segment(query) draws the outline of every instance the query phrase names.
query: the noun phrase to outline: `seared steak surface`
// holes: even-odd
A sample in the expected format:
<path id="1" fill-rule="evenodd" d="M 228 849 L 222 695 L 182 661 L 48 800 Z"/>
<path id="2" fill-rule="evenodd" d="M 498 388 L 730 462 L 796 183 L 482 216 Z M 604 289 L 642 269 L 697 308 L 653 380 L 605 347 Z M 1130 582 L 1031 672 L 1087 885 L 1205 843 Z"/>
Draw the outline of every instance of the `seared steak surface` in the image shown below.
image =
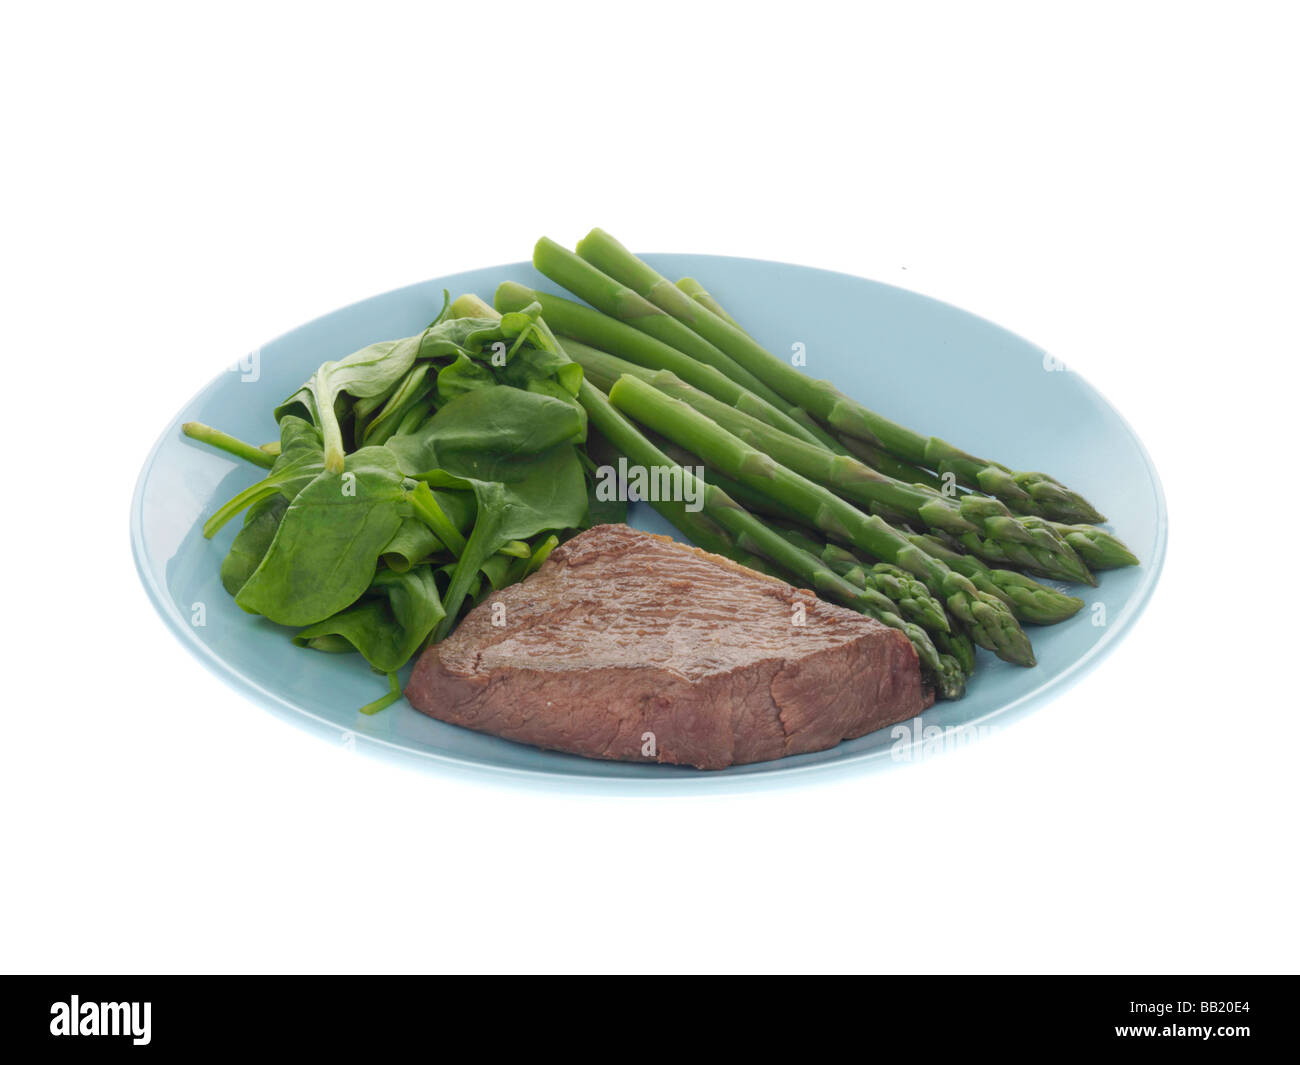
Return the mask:
<path id="1" fill-rule="evenodd" d="M 673 763 L 711 769 L 819 750 L 917 714 L 926 704 L 915 652 L 901 632 L 716 556 L 621 524 L 592 527 L 563 545 L 529 579 L 495 593 L 467 615 L 450 637 L 424 652 L 405 691 L 414 707 L 441 720 L 539 747 L 599 758 Z"/>

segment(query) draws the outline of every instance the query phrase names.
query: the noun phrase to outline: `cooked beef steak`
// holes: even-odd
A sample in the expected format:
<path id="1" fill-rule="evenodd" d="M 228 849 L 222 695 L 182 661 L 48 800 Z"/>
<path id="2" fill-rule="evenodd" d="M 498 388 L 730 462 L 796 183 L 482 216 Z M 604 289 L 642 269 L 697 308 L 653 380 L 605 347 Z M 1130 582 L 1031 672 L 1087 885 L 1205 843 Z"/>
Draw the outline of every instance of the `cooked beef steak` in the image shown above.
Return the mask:
<path id="1" fill-rule="evenodd" d="M 405 694 L 417 709 L 444 721 L 537 746 L 597 758 L 676 763 L 711 769 L 819 750 L 917 714 L 927 704 L 915 652 L 901 632 L 709 553 L 621 525 L 603 525 L 588 530 L 559 547 L 533 576 L 492 595 L 464 618 L 452 636 L 428 649 L 418 662 Z"/>

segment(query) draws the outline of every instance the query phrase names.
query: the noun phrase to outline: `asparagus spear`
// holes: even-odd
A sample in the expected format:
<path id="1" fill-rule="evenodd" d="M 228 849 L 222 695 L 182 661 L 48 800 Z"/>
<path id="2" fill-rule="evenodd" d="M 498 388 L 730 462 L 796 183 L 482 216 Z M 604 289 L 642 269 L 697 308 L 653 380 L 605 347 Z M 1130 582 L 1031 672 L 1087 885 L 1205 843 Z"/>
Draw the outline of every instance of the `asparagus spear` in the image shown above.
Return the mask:
<path id="1" fill-rule="evenodd" d="M 801 514 L 777 500 L 711 468 L 698 457 L 647 428 L 646 435 L 679 465 L 704 469 L 704 479 L 716 485 L 751 512 L 780 520 L 789 525 L 806 525 Z"/>
<path id="2" fill-rule="evenodd" d="M 955 549 L 933 535 L 904 533 L 909 541 L 969 579 L 981 590 L 994 595 L 1006 602 L 1019 620 L 1043 625 L 1055 624 L 1070 618 L 1084 606 L 1083 600 L 1042 584 L 1016 571 L 990 567 L 972 556 Z"/>
<path id="3" fill-rule="evenodd" d="M 750 555 L 759 554 L 807 585 L 820 595 L 838 601 L 904 633 L 916 651 L 922 667 L 942 698 L 960 698 L 967 673 L 955 657 L 940 654 L 923 628 L 898 616 L 890 600 L 874 590 L 855 588 L 809 553 L 800 550 L 728 497 L 723 491 L 705 482 L 691 492 L 703 500 L 704 513 L 690 512 L 681 504 L 662 500 L 651 504 L 698 545 L 746 564 Z M 616 449 L 647 469 L 675 465 L 656 447 L 589 382 L 583 380 L 578 396 L 594 428 Z M 684 480 L 694 476 L 683 469 Z M 696 539 L 703 532 L 705 540 Z"/>
<path id="4" fill-rule="evenodd" d="M 968 578 L 978 588 L 1003 600 L 1020 621 L 1044 625 L 1056 624 L 1073 616 L 1085 605 L 1083 600 L 1043 584 L 1017 571 L 990 567 L 976 558 L 965 554 L 934 535 L 903 532 L 904 536 L 913 544 Z M 788 509 L 706 468 L 705 478 L 718 485 L 749 508 L 788 521 L 791 513 Z M 857 565 L 866 577 L 870 572 L 880 575 L 894 569 L 899 575 L 906 572 L 883 563 L 869 564 L 837 545 L 826 543 L 818 553 L 826 563 L 850 580 L 847 569 Z M 685 451 L 677 453 L 670 447 L 664 450 L 684 465 L 700 465 L 699 460 Z M 877 582 L 877 589 L 897 602 L 899 597 Z M 941 631 L 934 626 L 924 625 L 934 635 Z M 918 596 L 914 586 L 903 593 Z M 913 617 L 919 623 L 926 624 L 921 618 Z"/>
<path id="5" fill-rule="evenodd" d="M 958 666 L 969 676 L 975 670 L 975 648 L 969 636 L 963 632 L 955 631 L 947 634 L 935 634 L 933 638 L 936 647 L 943 656 L 950 657 L 957 662 Z"/>
<path id="6" fill-rule="evenodd" d="M 944 480 L 931 471 L 899 459 L 875 445 L 845 435 L 840 440 L 848 451 L 870 467 L 906 483 L 922 484 L 940 491 L 944 488 Z"/>
<path id="7" fill-rule="evenodd" d="M 711 469 L 693 454 L 647 430 L 647 435 L 674 462 L 690 469 L 702 468 L 704 481 L 716 486 L 751 512 L 778 518 L 786 524 L 776 527 L 787 539 L 820 558 L 826 565 L 850 582 L 860 587 L 871 587 L 894 601 L 900 614 L 921 625 L 933 635 L 951 632 L 951 625 L 943 606 L 919 580 L 899 567 L 879 562 L 873 564 L 864 562 L 851 552 L 838 545 L 817 539 L 803 526 L 801 515 L 766 496 Z M 996 594 L 997 586 L 991 582 L 984 590 Z M 946 553 L 954 553 L 945 546 L 941 545 Z"/>
<path id="8" fill-rule="evenodd" d="M 1002 599 L 1020 621 L 1048 625 L 1066 620 L 1083 608 L 1083 600 L 1038 582 L 1016 571 L 991 567 L 937 536 L 903 532 L 904 536 L 912 543 L 968 578 L 980 590 Z M 707 467 L 698 457 L 670 442 L 656 442 L 679 465 L 705 468 L 704 478 L 715 484 L 752 512 L 776 518 L 785 522 L 807 527 L 802 515 L 768 496 Z M 870 564 L 849 555 L 865 568 Z"/>
<path id="9" fill-rule="evenodd" d="M 551 280 L 579 296 L 609 316 L 627 323 L 707 365 L 713 366 L 737 383 L 775 404 L 782 403 L 781 397 L 759 379 L 709 342 L 634 291 L 606 276 L 581 258 L 550 239 L 543 237 L 535 244 L 533 262 L 536 269 Z M 675 289 L 689 304 L 690 299 Z"/>
<path id="10" fill-rule="evenodd" d="M 746 331 L 696 278 L 682 277 L 675 282 L 676 286 L 698 303 L 739 331 Z M 853 444 L 858 443 L 851 438 L 847 441 L 841 441 L 825 430 L 802 408 L 789 408 L 789 415 L 815 435 L 822 444 L 837 454 L 850 454 Z M 868 461 L 872 467 L 904 480 L 908 478 Z"/>
<path id="11" fill-rule="evenodd" d="M 566 353 L 583 367 L 584 378 L 593 382 L 604 392 L 622 375 L 627 374 L 649 380 L 656 374 L 662 371 L 644 366 L 601 350 L 581 341 L 562 335 L 561 343 Z"/>
<path id="12" fill-rule="evenodd" d="M 863 513 L 828 490 L 790 470 L 683 403 L 632 376 L 623 376 L 611 387 L 610 402 L 633 419 L 669 437 L 727 475 L 773 496 L 804 515 L 818 530 L 895 564 L 921 578 L 929 589 L 968 630 L 974 641 L 1014 664 L 1034 665 L 1032 646 L 1007 606 L 997 597 L 981 592 L 967 579 L 907 541 L 879 517 Z"/>
<path id="13" fill-rule="evenodd" d="M 631 292 L 672 317 L 732 359 L 786 401 L 804 409 L 835 430 L 877 446 L 906 461 L 955 474 L 958 480 L 1042 517 L 1076 523 L 1104 522 L 1104 517 L 1082 497 L 1044 473 L 1013 471 L 1006 466 L 973 456 L 936 437 L 927 437 L 902 427 L 838 391 L 830 382 L 811 379 L 673 285 L 602 230 L 595 229 L 577 245 L 578 255 L 594 267 L 593 273 L 566 272 L 567 279 L 553 278 L 587 300 L 603 295 L 613 312 L 643 329 L 650 320 L 639 306 L 634 310 L 623 293 Z M 661 334 L 669 331 L 654 325 Z"/>
<path id="14" fill-rule="evenodd" d="M 499 317 L 499 311 L 474 293 L 466 293 L 459 296 L 450 303 L 448 317 L 453 318 L 486 318 L 494 320 Z"/>
<path id="15" fill-rule="evenodd" d="M 1115 535 L 1095 525 L 1061 523 L 1027 516 L 1023 519 L 1026 524 L 1040 522 L 1056 536 L 1073 547 L 1076 552 L 1092 569 L 1103 570 L 1139 565 L 1139 559 Z"/>
<path id="16" fill-rule="evenodd" d="M 851 453 L 838 439 L 828 432 L 806 411 L 801 408 L 796 407 L 789 410 L 790 418 L 800 424 L 828 450 L 838 455 L 847 455 Z"/>
<path id="17" fill-rule="evenodd" d="M 1003 600 L 1019 620 L 1045 625 L 1057 623 L 1073 616 L 1083 605 L 1083 600 L 1054 589 L 1012 570 L 994 569 L 934 536 L 904 533 L 912 543 L 968 578 L 980 590 Z M 695 455 L 670 441 L 662 441 L 657 444 L 678 464 L 689 467 L 705 467 L 705 480 L 716 485 L 751 511 L 795 523 L 801 523 L 805 520 L 800 513 L 766 494 L 710 468 Z M 615 367 L 605 366 L 603 375 L 597 375 L 597 385 L 607 387 L 602 382 L 613 383 L 607 374 Z M 655 377 L 655 373 L 640 370 L 647 382 Z M 823 554 L 823 560 L 835 568 L 830 558 Z M 581 362 L 583 357 L 578 353 L 575 357 Z M 828 550 L 836 550 L 833 545 L 827 545 Z"/>
<path id="18" fill-rule="evenodd" d="M 898 567 L 882 563 L 867 568 L 850 552 L 811 536 L 799 529 L 781 528 L 781 535 L 803 550 L 820 558 L 824 563 L 851 583 L 863 588 L 873 588 L 894 602 L 902 616 L 920 625 L 932 634 L 945 634 L 953 630 L 946 612 L 921 581 Z"/>
<path id="19" fill-rule="evenodd" d="M 1080 568 L 1108 569 L 1138 564 L 1138 560 L 1120 540 L 1108 531 L 1090 525 L 1067 525 L 1029 516 L 1017 516 L 993 507 L 991 513 L 1015 517 L 1022 527 L 1039 537 L 1042 544 L 1062 553 L 1066 560 L 1064 568 L 1031 564 L 1015 553 L 998 552 L 992 555 L 992 561 L 1016 565 L 1066 580 L 1080 580 Z M 944 483 L 928 471 L 899 460 L 862 441 L 851 441 L 848 450 L 866 466 L 909 485 L 921 485 L 938 492 Z M 630 373 L 656 384 L 654 371 L 571 341 L 571 358 L 583 365 L 585 371 L 605 392 L 620 373 Z M 781 429 L 790 420 L 768 405 L 760 403 L 732 406 L 775 429 Z M 975 501 L 966 506 L 987 509 L 994 503 L 989 497 L 963 495 L 942 497 L 960 505 L 960 499 L 969 498 Z M 877 503 L 875 509 L 887 518 L 909 519 L 907 511 Z M 807 427 L 816 429 L 816 423 L 802 410 L 796 409 L 791 418 L 796 421 L 806 420 Z M 687 392 L 673 392 L 669 375 L 660 378 L 670 393 L 690 401 Z M 847 450 L 832 439 L 826 449 L 844 457 Z M 1096 583 L 1085 578 L 1084 583 Z"/>
<path id="20" fill-rule="evenodd" d="M 704 287 L 698 280 L 690 277 L 683 277 L 676 282 L 676 286 L 693 299 L 738 330 L 744 331 L 739 324 Z"/>
<path id="21" fill-rule="evenodd" d="M 1060 540 L 1070 545 L 1087 566 L 1094 570 L 1106 570 L 1140 564 L 1138 558 L 1113 533 L 1093 525 L 1056 522 L 1025 514 L 1021 522 L 1029 527 L 1044 527 Z M 942 490 L 942 481 L 931 472 L 898 459 L 869 444 L 849 438 L 845 442 L 852 453 L 868 466 L 897 479 L 912 483 L 924 484 Z"/>
<path id="22" fill-rule="evenodd" d="M 950 534 L 972 553 L 998 563 L 1006 563 L 1059 579 L 1094 584 L 1095 580 L 1072 547 L 1060 540 L 1045 524 L 1027 526 L 996 499 L 970 494 L 953 499 L 922 485 L 909 485 L 876 472 L 852 457 L 835 455 L 820 447 L 795 439 L 690 387 L 670 373 L 658 371 L 646 379 L 648 384 L 684 402 L 728 431 L 797 473 L 854 502 L 870 508 L 884 507 L 888 514 L 923 523 L 928 528 Z"/>
<path id="23" fill-rule="evenodd" d="M 815 443 L 818 438 L 782 411 L 715 367 L 704 363 L 614 318 L 570 300 L 526 288 L 514 282 L 504 282 L 497 289 L 495 299 L 496 311 L 518 310 L 535 302 L 541 305 L 543 319 L 552 330 L 568 341 L 576 341 L 588 351 L 604 354 L 606 360 L 617 359 L 626 367 L 630 363 L 643 368 L 670 370 L 699 389 L 720 400 L 763 419 L 802 439 Z"/>
<path id="24" fill-rule="evenodd" d="M 912 543 L 970 579 L 980 590 L 1003 599 L 1020 621 L 1045 625 L 1054 624 L 1072 617 L 1084 605 L 1083 600 L 1042 584 L 1016 571 L 993 568 L 933 535 L 905 534 Z M 606 392 L 621 372 L 627 372 L 651 382 L 656 373 L 600 352 L 567 342 L 566 351 L 583 366 L 588 379 Z M 716 485 L 750 511 L 795 523 L 804 521 L 799 513 L 763 493 L 711 469 L 705 467 L 705 479 Z M 706 466 L 698 457 L 668 441 L 657 439 L 656 444 L 677 464 L 692 468 Z M 699 545 L 715 551 L 694 533 L 683 529 Z M 823 560 L 836 568 L 824 553 Z M 1089 525 L 1084 530 L 1100 532 Z M 826 545 L 826 550 L 838 550 L 832 545 Z"/>

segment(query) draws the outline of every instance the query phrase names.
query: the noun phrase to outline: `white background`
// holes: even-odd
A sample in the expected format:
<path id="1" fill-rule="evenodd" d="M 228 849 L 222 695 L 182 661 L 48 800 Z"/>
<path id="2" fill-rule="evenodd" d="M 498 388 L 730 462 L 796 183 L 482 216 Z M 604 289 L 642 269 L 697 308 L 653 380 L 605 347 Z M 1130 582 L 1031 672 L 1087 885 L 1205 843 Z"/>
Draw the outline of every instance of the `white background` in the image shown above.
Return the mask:
<path id="1" fill-rule="evenodd" d="M 1254 4 L 684 4 L 647 5 L 26 5 L 0 31 L 3 208 L 5 727 L 0 748 L 0 966 L 9 971 L 530 970 L 1272 971 L 1296 969 L 1295 356 L 1299 242 L 1294 9 Z M 1094 383 L 1137 428 L 1165 481 L 1172 527 L 1167 569 L 1148 613 L 1103 667 L 1054 703 L 973 748 L 917 765 L 828 784 L 713 799 L 595 799 L 424 775 L 349 755 L 270 716 L 213 680 L 166 632 L 136 582 L 127 541 L 128 502 L 138 469 L 161 426 L 215 372 L 263 341 L 348 301 L 442 273 L 525 258 L 542 233 L 569 244 L 597 224 L 638 250 L 736 254 L 818 265 L 899 284 L 979 312 L 1044 346 Z"/>

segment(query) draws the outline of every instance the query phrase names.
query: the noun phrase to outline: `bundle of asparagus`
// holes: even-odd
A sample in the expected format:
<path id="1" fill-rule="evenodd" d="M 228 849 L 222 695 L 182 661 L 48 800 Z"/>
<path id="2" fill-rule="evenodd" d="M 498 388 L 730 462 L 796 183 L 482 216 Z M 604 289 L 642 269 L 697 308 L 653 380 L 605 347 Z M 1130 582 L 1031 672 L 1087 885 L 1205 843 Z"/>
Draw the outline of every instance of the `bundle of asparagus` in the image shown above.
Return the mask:
<path id="1" fill-rule="evenodd" d="M 1029 575 L 1094 585 L 1093 571 L 1138 563 L 1117 537 L 1095 525 L 1105 519 L 1088 501 L 1047 474 L 1017 471 L 900 426 L 768 352 L 740 326 L 696 279 L 666 279 L 601 230 L 594 230 L 572 252 L 543 237 L 534 250 L 534 266 L 586 304 L 505 282 L 496 291 L 495 306 L 501 313 L 540 302 L 544 319 L 586 375 L 579 396 L 593 426 L 613 448 L 641 466 L 704 469 L 702 512 L 665 499 L 651 504 L 698 546 L 811 587 L 816 593 L 904 631 L 941 698 L 958 698 L 975 666 L 974 644 L 1024 667 L 1036 662 L 1022 623 L 1055 624 L 1074 615 L 1084 602 Z"/>

